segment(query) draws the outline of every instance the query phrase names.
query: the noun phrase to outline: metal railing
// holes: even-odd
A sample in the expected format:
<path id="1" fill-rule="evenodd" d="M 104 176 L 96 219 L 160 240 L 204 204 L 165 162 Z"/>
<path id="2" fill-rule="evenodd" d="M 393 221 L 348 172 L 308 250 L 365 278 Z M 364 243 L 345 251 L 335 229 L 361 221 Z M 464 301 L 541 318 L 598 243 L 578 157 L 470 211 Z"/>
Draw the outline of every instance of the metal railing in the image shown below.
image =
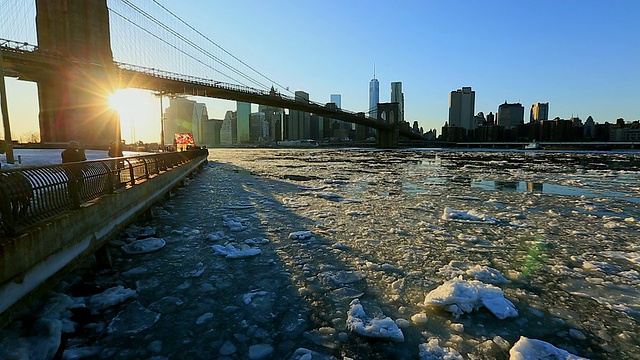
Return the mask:
<path id="1" fill-rule="evenodd" d="M 92 201 L 104 195 L 111 194 L 117 189 L 135 185 L 155 174 L 159 174 L 172 168 L 207 156 L 208 152 L 205 148 L 196 150 L 114 158 L 45 166 L 19 168 L 0 171 L 0 236 L 12 236 L 18 231 L 43 220 L 78 208 L 84 203 Z"/>

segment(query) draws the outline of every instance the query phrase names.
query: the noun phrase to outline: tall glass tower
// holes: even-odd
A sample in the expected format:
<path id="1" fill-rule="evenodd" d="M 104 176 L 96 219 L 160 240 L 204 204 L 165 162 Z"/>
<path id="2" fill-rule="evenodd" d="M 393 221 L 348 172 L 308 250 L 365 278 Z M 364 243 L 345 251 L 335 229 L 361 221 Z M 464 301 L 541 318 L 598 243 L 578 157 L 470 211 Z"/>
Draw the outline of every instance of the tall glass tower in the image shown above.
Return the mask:
<path id="1" fill-rule="evenodd" d="M 331 94 L 330 97 L 330 101 L 331 103 L 335 103 L 338 109 L 341 109 L 341 94 Z"/>
<path id="2" fill-rule="evenodd" d="M 379 82 L 375 76 L 375 65 L 374 67 L 374 75 L 372 79 L 369 84 L 369 116 L 377 120 L 377 105 L 379 102 Z"/>

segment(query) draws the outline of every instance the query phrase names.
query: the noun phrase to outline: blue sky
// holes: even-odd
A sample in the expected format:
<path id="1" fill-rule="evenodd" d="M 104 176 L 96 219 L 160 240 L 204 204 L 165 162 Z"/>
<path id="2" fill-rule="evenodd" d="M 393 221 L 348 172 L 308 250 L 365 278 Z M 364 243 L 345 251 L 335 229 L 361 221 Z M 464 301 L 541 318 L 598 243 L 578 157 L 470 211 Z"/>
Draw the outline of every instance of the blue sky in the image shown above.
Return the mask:
<path id="1" fill-rule="evenodd" d="M 438 132 L 447 119 L 449 91 L 470 85 L 476 92 L 476 112 L 495 112 L 502 102 L 519 102 L 524 105 L 526 118 L 532 102 L 550 102 L 550 117 L 593 116 L 596 122 L 615 121 L 619 116 L 629 121 L 640 119 L 640 97 L 637 89 L 640 84 L 640 1 L 630 0 L 614 1 L 572 0 L 550 1 L 336 1 L 261 1 L 159 0 L 165 6 L 234 55 L 284 86 L 308 92 L 313 101 L 328 102 L 331 93 L 342 94 L 342 108 L 364 112 L 368 107 L 368 84 L 372 77 L 374 62 L 380 86 L 380 102 L 389 101 L 391 81 L 402 81 L 405 98 L 405 119 L 412 122 L 416 119 L 424 129 L 436 128 Z M 206 100 L 211 117 L 221 118 L 234 104 Z M 155 125 L 158 114 L 139 115 L 138 123 L 150 122 Z M 11 80 L 9 91 L 10 99 L 16 83 Z M 20 121 L 12 116 L 12 124 Z"/>

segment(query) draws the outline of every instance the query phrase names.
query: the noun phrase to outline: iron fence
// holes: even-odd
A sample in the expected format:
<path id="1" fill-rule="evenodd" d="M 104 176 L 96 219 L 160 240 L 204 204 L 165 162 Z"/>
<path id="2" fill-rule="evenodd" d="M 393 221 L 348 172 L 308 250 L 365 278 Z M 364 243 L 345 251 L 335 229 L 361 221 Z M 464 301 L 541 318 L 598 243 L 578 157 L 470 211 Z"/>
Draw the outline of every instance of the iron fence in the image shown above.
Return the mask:
<path id="1" fill-rule="evenodd" d="M 92 201 L 104 195 L 113 193 L 117 189 L 135 185 L 155 174 L 159 174 L 172 168 L 207 156 L 208 152 L 205 148 L 186 151 L 122 157 L 55 165 L 19 168 L 0 171 L 0 234 L 6 236 L 14 235 L 18 231 L 43 220 L 62 213 L 79 208 L 82 204 Z"/>

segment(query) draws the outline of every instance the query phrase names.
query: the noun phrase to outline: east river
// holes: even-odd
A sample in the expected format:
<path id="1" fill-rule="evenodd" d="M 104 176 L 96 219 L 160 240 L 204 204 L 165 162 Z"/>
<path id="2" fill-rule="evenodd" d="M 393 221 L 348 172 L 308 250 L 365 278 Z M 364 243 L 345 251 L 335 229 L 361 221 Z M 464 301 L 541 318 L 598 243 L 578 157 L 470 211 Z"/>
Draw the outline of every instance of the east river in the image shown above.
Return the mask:
<path id="1" fill-rule="evenodd" d="M 28 347 L 43 330 L 57 329 L 43 319 L 59 317 L 61 338 L 57 354 L 63 358 L 153 359 L 439 359 L 509 359 L 521 337 L 543 341 L 551 348 L 592 359 L 640 359 L 640 236 L 640 154 L 570 152 L 320 149 L 210 149 L 209 164 L 186 185 L 153 209 L 153 219 L 141 220 L 111 242 L 114 269 L 96 273 L 90 262 L 72 274 L 29 315 L 10 325 L 1 334 L 0 353 L 8 357 Z M 147 238 L 165 245 L 153 252 L 124 250 Z M 454 289 L 449 298 L 438 298 L 434 290 Z M 480 299 L 488 288 L 493 297 Z M 471 290 L 477 297 L 466 303 Z"/>

